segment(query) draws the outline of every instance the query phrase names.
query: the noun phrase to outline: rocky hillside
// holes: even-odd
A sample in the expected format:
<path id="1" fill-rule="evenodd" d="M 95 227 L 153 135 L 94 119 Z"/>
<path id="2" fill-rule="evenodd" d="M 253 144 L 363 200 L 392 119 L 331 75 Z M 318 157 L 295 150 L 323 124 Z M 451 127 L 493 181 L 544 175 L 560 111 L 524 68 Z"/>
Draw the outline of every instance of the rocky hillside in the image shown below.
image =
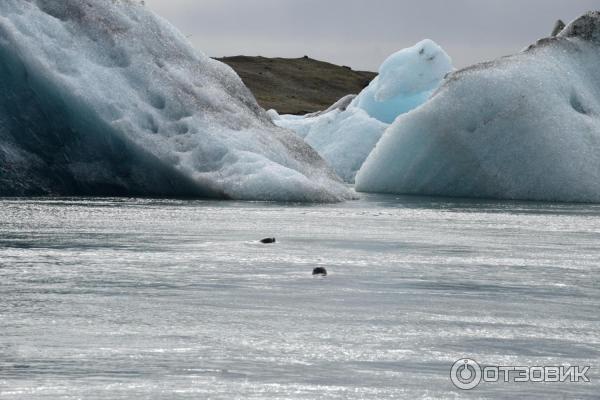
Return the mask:
<path id="1" fill-rule="evenodd" d="M 373 72 L 355 71 L 348 67 L 331 64 L 306 57 L 294 59 L 236 56 L 217 59 L 232 67 L 241 77 L 246 85 L 251 89 L 260 105 L 267 110 L 273 108 L 284 114 L 304 114 L 325 109 L 342 97 L 348 94 L 357 94 L 377 75 Z"/>

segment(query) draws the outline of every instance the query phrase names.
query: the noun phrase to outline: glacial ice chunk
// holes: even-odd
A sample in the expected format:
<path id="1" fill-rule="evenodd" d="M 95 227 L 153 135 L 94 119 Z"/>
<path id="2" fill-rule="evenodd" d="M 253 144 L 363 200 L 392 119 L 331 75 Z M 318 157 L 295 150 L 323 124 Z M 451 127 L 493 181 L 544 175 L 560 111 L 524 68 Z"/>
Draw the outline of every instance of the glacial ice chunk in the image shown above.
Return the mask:
<path id="1" fill-rule="evenodd" d="M 273 110 L 270 115 L 276 125 L 293 130 L 324 157 L 344 180 L 353 183 L 357 172 L 391 122 L 398 116 L 424 103 L 441 83 L 447 73 L 452 70 L 451 60 L 441 48 L 431 40 L 424 40 L 410 48 L 399 51 L 388 58 L 381 66 L 378 76 L 357 96 L 349 95 L 339 100 L 327 110 L 305 116 L 279 115 Z"/>
<path id="2" fill-rule="evenodd" d="M 100 0 L 1 0 L 0 5 L 0 167 L 0 195 L 118 195 L 205 196 L 237 199 L 303 201 L 338 201 L 349 197 L 348 190 L 320 156 L 295 135 L 274 125 L 232 69 L 194 50 L 180 32 L 136 2 Z"/>
<path id="3" fill-rule="evenodd" d="M 383 122 L 390 124 L 399 116 L 423 104 L 439 86 L 447 74 L 453 70 L 451 59 L 440 46 L 431 40 L 426 39 L 413 46 L 399 51 L 391 56 L 381 65 L 378 76 L 359 95 L 354 101 L 353 105 L 364 110 L 371 116 Z"/>
<path id="4" fill-rule="evenodd" d="M 356 173 L 385 130 L 388 125 L 368 115 L 364 110 L 357 108 L 342 111 L 337 109 L 315 117 L 303 118 L 284 116 L 274 121 L 277 125 L 288 128 L 293 130 L 311 146 L 318 151 L 321 156 L 327 160 L 341 178 L 348 182 L 353 182 Z"/>
<path id="5" fill-rule="evenodd" d="M 383 136 L 356 176 L 357 191 L 428 195 L 553 201 L 600 202 L 600 68 L 600 13 L 589 13 L 568 25 L 557 36 L 540 40 L 522 53 L 466 68 L 449 76 L 435 95 L 423 106 L 399 117 Z"/>

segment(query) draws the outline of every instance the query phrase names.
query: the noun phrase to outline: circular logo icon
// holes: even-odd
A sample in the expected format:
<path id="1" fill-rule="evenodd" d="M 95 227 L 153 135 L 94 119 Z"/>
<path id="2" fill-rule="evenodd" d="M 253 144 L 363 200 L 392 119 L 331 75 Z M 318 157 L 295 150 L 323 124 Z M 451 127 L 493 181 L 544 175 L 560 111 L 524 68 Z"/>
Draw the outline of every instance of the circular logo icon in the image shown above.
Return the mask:
<path id="1" fill-rule="evenodd" d="M 464 358 L 466 359 L 461 359 L 455 362 L 451 370 L 450 377 L 453 384 L 458 388 L 462 390 L 469 390 L 473 389 L 479 385 L 482 379 L 482 370 L 479 364 L 474 360 Z"/>

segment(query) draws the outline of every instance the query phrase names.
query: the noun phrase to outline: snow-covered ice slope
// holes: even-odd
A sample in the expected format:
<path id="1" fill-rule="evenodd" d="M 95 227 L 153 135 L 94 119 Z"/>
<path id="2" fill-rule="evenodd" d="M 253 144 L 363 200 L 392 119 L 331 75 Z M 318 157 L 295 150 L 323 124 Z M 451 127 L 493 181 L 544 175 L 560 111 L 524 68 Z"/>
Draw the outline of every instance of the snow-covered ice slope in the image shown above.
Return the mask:
<path id="1" fill-rule="evenodd" d="M 587 14 L 570 24 L 556 37 L 543 39 L 519 54 L 467 68 L 452 74 L 432 98 L 420 108 L 398 118 L 381 139 L 357 175 L 356 186 L 358 191 L 412 194 L 559 201 L 599 202 L 600 196 L 600 12 Z"/>
<path id="2" fill-rule="evenodd" d="M 237 75 L 228 67 L 194 50 L 179 32 L 136 1 L 117 0 L 1 0 L 0 6 L 0 195 L 46 194 L 207 196 L 240 199 L 307 201 L 337 201 L 348 197 L 348 190 L 315 151 L 290 132 L 274 126 Z"/>
<path id="3" fill-rule="evenodd" d="M 451 58 L 435 43 L 428 39 L 392 55 L 382 64 L 378 76 L 355 99 L 347 95 L 327 110 L 304 117 L 289 115 L 278 116 L 274 111 L 270 111 L 270 116 L 277 125 L 293 130 L 324 157 L 345 181 L 353 183 L 356 174 L 388 126 L 398 116 L 424 103 L 439 86 L 447 73 L 452 70 Z"/>

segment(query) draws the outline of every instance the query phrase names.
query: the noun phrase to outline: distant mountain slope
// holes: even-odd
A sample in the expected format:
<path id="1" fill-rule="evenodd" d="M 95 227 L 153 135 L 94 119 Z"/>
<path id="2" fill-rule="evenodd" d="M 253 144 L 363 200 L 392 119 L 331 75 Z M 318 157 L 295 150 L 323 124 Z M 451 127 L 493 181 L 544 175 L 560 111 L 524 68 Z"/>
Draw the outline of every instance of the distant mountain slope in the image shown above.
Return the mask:
<path id="1" fill-rule="evenodd" d="M 217 59 L 232 67 L 254 94 L 259 104 L 266 109 L 276 108 L 282 114 L 304 114 L 325 109 L 342 97 L 348 94 L 357 94 L 377 75 L 373 72 L 355 71 L 348 67 L 340 66 L 312 59 L 307 57 L 295 59 L 236 56 Z"/>

